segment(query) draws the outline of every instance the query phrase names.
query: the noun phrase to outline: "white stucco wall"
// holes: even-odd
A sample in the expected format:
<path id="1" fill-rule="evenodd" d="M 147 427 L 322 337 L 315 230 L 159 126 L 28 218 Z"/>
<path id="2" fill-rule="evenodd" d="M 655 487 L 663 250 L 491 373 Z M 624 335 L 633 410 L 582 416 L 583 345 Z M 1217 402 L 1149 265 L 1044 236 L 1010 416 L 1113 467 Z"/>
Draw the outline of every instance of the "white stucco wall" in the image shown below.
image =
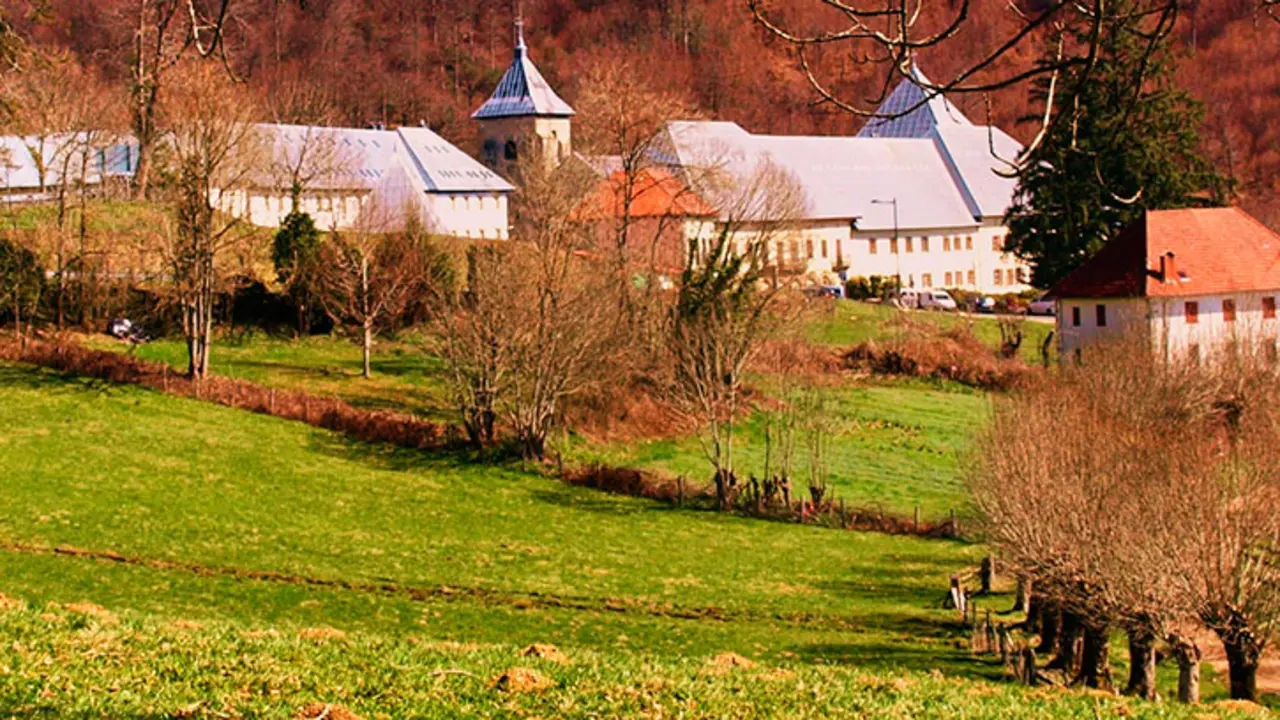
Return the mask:
<path id="1" fill-rule="evenodd" d="M 1263 298 L 1280 299 L 1280 289 L 1266 291 L 1160 298 L 1064 298 L 1058 302 L 1057 325 L 1060 349 L 1064 357 L 1074 355 L 1077 350 L 1102 338 L 1116 337 L 1135 327 L 1146 327 L 1156 349 L 1169 359 L 1185 358 L 1189 353 L 1205 358 L 1223 344 L 1238 341 L 1257 341 L 1269 343 L 1273 348 L 1280 334 L 1280 317 L 1264 317 Z M 1107 306 L 1107 327 L 1098 328 L 1095 319 L 1097 305 Z M 1227 299 L 1235 302 L 1235 320 L 1229 321 L 1223 307 Z M 1195 322 L 1188 320 L 1187 303 L 1196 303 Z M 1080 308 L 1080 325 L 1074 323 L 1073 308 Z"/>
<path id="2" fill-rule="evenodd" d="M 503 193 L 426 193 L 420 203 L 424 223 L 430 231 L 438 234 L 481 239 L 508 239 L 508 199 Z M 358 225 L 364 210 L 369 209 L 373 193 L 367 190 L 343 192 L 317 192 L 304 194 L 300 200 L 301 210 L 309 214 L 319 230 L 348 230 Z M 257 227 L 277 228 L 292 209 L 292 202 L 288 194 L 260 191 L 236 191 L 227 194 L 222 203 L 222 209 Z M 404 202 L 394 202 L 395 206 L 406 206 Z"/>
<path id="3" fill-rule="evenodd" d="M 900 276 L 905 287 L 957 288 L 978 292 L 998 294 L 1028 290 L 1029 269 L 1014 257 L 1002 251 L 1006 230 L 997 224 L 952 228 L 900 229 L 895 254 L 891 231 L 855 231 L 848 220 L 803 222 L 791 230 L 770 232 L 769 257 L 776 262 L 780 258 L 785 262 L 802 261 L 812 282 L 838 283 L 837 263 L 846 265 L 845 277 Z M 714 238 L 719 231 L 713 222 L 690 225 L 693 233 L 704 240 Z M 735 240 L 740 249 L 757 240 L 760 233 L 747 229 L 737 233 Z M 1000 271 L 999 283 L 994 275 Z"/>

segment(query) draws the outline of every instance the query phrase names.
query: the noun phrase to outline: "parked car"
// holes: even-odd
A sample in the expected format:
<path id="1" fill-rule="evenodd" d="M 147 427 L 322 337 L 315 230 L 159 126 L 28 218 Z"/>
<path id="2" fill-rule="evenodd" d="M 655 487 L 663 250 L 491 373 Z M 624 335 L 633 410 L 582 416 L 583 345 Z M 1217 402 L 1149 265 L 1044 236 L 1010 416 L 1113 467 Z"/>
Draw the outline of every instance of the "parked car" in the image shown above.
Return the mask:
<path id="1" fill-rule="evenodd" d="M 1056 302 L 1042 295 L 1027 305 L 1027 313 L 1033 315 L 1044 315 L 1051 316 L 1056 314 Z"/>
<path id="2" fill-rule="evenodd" d="M 819 288 L 819 296 L 824 297 L 830 297 L 839 299 L 844 297 L 844 288 L 839 285 L 827 285 Z"/>
<path id="3" fill-rule="evenodd" d="M 988 296 L 983 296 L 976 299 L 974 305 L 974 310 L 979 313 L 988 314 L 994 313 L 996 309 L 996 302 L 995 298 Z"/>
<path id="4" fill-rule="evenodd" d="M 111 321 L 108 327 L 107 333 L 117 339 L 139 344 L 148 342 L 151 338 L 141 326 L 135 325 L 132 321 L 127 318 L 118 318 Z"/>
<path id="5" fill-rule="evenodd" d="M 953 311 L 957 310 L 957 304 L 951 296 L 944 290 L 935 290 L 924 290 L 919 295 L 919 305 L 922 309 L 943 310 L 948 310 Z"/>
<path id="6" fill-rule="evenodd" d="M 920 307 L 920 294 L 914 288 L 900 288 L 898 295 L 898 305 L 904 308 L 915 309 Z"/>

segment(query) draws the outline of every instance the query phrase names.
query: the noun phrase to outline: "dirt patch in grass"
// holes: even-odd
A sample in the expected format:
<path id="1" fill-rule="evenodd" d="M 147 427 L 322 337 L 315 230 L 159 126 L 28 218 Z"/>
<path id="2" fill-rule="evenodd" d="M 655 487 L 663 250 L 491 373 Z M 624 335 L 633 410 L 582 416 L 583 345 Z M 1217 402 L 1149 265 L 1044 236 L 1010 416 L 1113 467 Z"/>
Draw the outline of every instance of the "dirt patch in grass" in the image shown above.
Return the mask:
<path id="1" fill-rule="evenodd" d="M 86 602 L 65 604 L 61 607 L 67 611 L 77 614 L 93 617 L 101 623 L 105 625 L 110 625 L 118 622 L 118 618 L 112 613 L 105 608 L 95 604 Z"/>
<path id="2" fill-rule="evenodd" d="M 739 667 L 747 669 L 755 667 L 756 663 L 748 658 L 733 652 L 726 652 L 718 654 L 710 662 L 715 666 L 721 668 L 732 668 Z"/>
<path id="3" fill-rule="evenodd" d="M 540 643 L 534 643 L 522 651 L 521 655 L 525 657 L 531 657 L 543 659 L 562 664 L 569 664 L 571 661 L 560 649 L 553 645 Z"/>
<path id="4" fill-rule="evenodd" d="M 504 692 L 520 693 L 525 692 L 539 692 L 555 686 L 555 682 L 533 669 L 522 667 L 512 667 L 494 679 L 491 685 L 493 689 Z"/>
<path id="5" fill-rule="evenodd" d="M 301 708 L 296 716 L 297 720 L 364 720 L 360 716 L 340 705 L 326 703 L 314 702 L 308 704 Z"/>
<path id="6" fill-rule="evenodd" d="M 320 640 L 325 641 L 329 640 L 344 639 L 347 637 L 347 633 L 332 627 L 316 627 L 312 628 L 303 628 L 298 631 L 298 635 L 305 639 Z"/>

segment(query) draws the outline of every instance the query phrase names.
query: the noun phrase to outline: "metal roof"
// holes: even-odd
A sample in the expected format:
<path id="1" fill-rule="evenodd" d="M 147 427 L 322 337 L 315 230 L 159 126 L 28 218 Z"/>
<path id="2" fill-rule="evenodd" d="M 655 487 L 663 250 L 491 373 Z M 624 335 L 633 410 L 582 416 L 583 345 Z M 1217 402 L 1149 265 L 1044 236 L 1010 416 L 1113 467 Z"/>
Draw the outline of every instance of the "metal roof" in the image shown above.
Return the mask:
<path id="1" fill-rule="evenodd" d="M 935 127 L 943 125 L 964 127 L 973 125 L 961 112 L 942 95 L 924 87 L 932 84 L 913 63 L 908 77 L 898 85 L 876 111 L 877 115 L 891 117 L 876 117 L 870 120 L 858 134 L 864 137 L 900 137 L 917 138 L 928 137 Z"/>
<path id="2" fill-rule="evenodd" d="M 395 130 L 364 129 L 265 124 L 258 127 L 268 134 L 279 162 L 287 167 L 298 162 L 305 152 L 312 152 L 320 171 L 310 182 L 311 189 L 374 189 L 394 170 L 402 166 L 421 180 L 425 192 L 510 192 L 514 187 L 430 129 L 406 127 Z M 273 184 L 281 185 L 289 180 L 276 171 Z"/>
<path id="3" fill-rule="evenodd" d="M 546 117 L 568 117 L 575 114 L 572 108 L 557 95 L 529 58 L 522 31 L 517 23 L 517 38 L 513 61 L 503 76 L 490 98 L 471 116 L 475 119 L 539 116 Z"/>
<path id="4" fill-rule="evenodd" d="M 942 94 L 937 94 L 926 87 L 932 83 L 914 64 L 908 78 L 902 81 L 876 111 L 878 115 L 899 117 L 880 117 L 870 120 L 857 136 L 867 138 L 931 138 L 937 145 L 938 151 L 946 162 L 974 218 L 1001 217 L 1012 202 L 1017 178 L 1005 177 L 1012 172 L 1022 148 L 1018 142 L 996 127 L 975 125 Z"/>
<path id="5" fill-rule="evenodd" d="M 428 128 L 403 127 L 396 131 L 408 152 L 411 168 L 419 173 L 429 192 L 507 192 L 515 190 L 513 186 L 494 172 Z"/>
<path id="6" fill-rule="evenodd" d="M 45 189 L 61 185 L 63 161 L 69 159 L 68 168 L 78 183 L 84 140 L 82 134 L 58 133 L 43 138 L 36 136 L 0 136 L 0 187 L 9 190 L 37 190 L 41 187 L 39 166 L 36 161 L 36 154 L 41 155 L 43 168 Z M 107 174 L 115 175 L 122 155 L 120 146 L 91 148 L 86 181 L 91 184 L 100 183 L 104 169 Z"/>
<path id="7" fill-rule="evenodd" d="M 676 164 L 686 168 L 717 169 L 744 182 L 766 162 L 771 162 L 791 176 L 805 195 L 807 220 L 856 220 L 859 231 L 893 230 L 893 206 L 871 201 L 897 199 L 899 230 L 970 227 L 977 221 L 932 138 L 896 138 L 751 135 L 733 122 L 676 122 L 667 125 L 668 142 L 657 145 L 671 148 Z M 703 194 L 716 205 L 717 191 L 702 187 Z"/>

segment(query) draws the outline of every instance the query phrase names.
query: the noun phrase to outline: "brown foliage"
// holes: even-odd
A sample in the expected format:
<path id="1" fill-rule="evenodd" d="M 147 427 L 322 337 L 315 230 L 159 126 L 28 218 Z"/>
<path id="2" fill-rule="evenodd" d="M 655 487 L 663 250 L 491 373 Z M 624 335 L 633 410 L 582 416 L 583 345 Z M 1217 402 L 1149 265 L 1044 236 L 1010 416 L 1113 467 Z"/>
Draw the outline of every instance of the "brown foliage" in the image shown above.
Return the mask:
<path id="1" fill-rule="evenodd" d="M 8 339 L 0 341 L 0 359 L 33 364 L 68 373 L 119 383 L 137 384 L 171 394 L 203 400 L 225 406 L 302 422 L 334 431 L 365 442 L 383 442 L 414 449 L 442 448 L 449 443 L 448 428 L 403 414 L 357 409 L 339 399 L 317 397 L 304 392 L 269 389 L 247 381 L 214 376 L 197 381 L 173 373 L 166 364 L 149 362 L 112 352 L 89 349 L 69 341 L 31 341 L 24 347 Z"/>
<path id="2" fill-rule="evenodd" d="M 911 324 L 901 338 L 881 342 L 869 341 L 857 345 L 843 356 L 845 368 L 881 374 L 944 379 L 987 390 L 1009 390 L 1026 382 L 1035 371 L 1015 358 L 1001 358 L 975 338 L 967 328 L 957 327 L 943 330 L 924 324 Z"/>

